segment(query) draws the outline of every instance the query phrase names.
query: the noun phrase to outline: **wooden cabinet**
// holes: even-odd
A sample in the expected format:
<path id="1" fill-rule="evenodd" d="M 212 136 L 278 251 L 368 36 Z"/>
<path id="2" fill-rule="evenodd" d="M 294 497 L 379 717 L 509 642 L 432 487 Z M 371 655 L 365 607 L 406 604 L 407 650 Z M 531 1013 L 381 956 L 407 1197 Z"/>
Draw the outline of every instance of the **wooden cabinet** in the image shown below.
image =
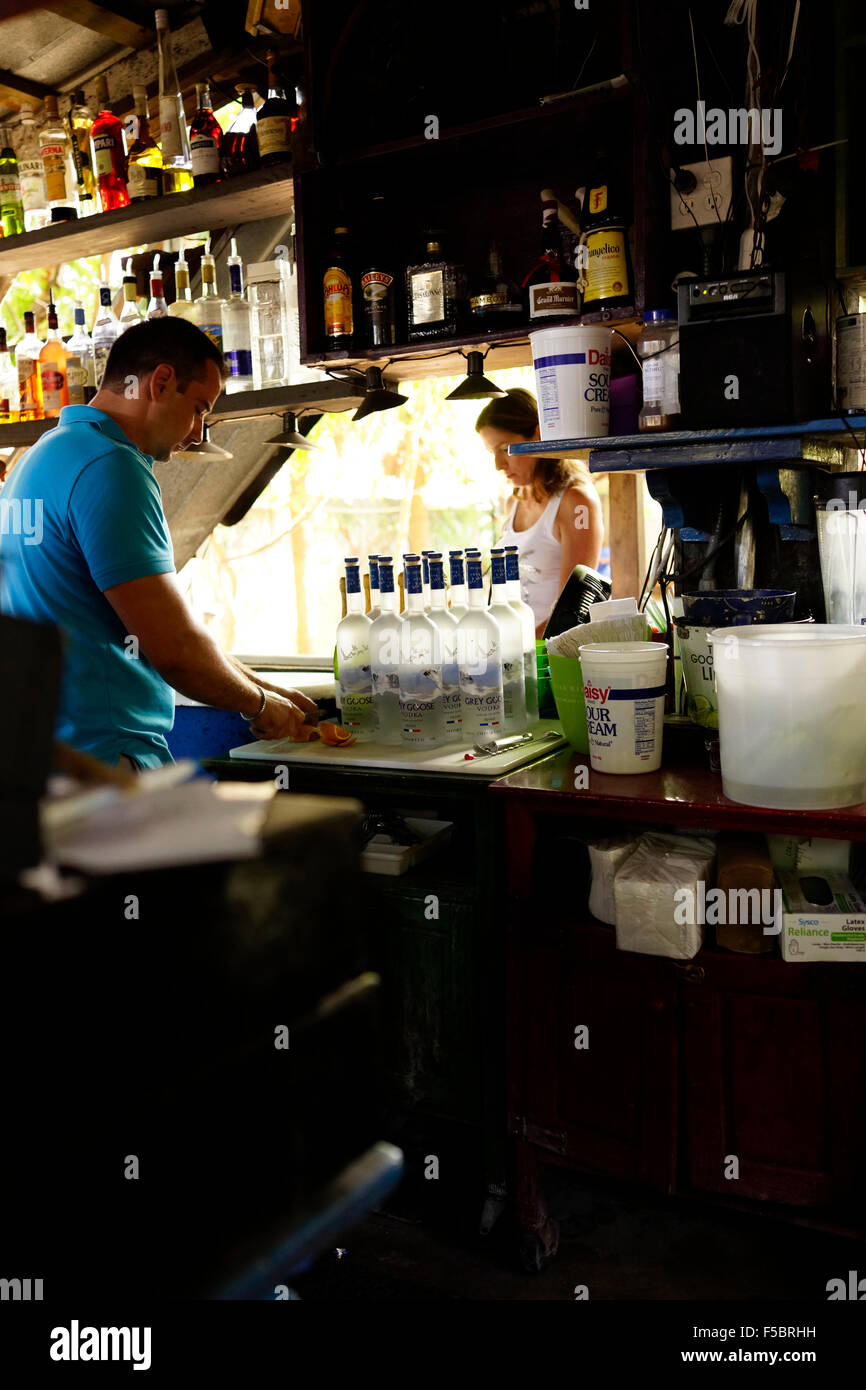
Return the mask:
<path id="1" fill-rule="evenodd" d="M 866 1058 L 861 1045 L 866 989 L 863 967 L 842 965 L 791 966 L 779 959 L 741 957 L 704 951 L 681 977 L 679 986 L 683 1061 L 683 1129 L 686 1157 L 682 1181 L 694 1189 L 797 1206 L 838 1208 L 855 1227 L 865 1215 L 859 1175 L 866 1160 Z"/>
<path id="2" fill-rule="evenodd" d="M 509 1129 L 515 1154 L 516 1204 L 526 1266 L 538 1269 L 556 1250 L 557 1235 L 545 1205 L 541 1160 L 642 1184 L 662 1193 L 709 1194 L 736 1202 L 769 1202 L 778 1216 L 794 1211 L 855 1234 L 866 1232 L 862 1174 L 866 1165 L 866 1056 L 861 1045 L 866 1003 L 866 969 L 856 964 L 789 964 L 777 956 L 740 956 L 715 947 L 711 931 L 695 959 L 683 961 L 616 951 L 615 930 L 590 918 L 579 856 L 581 841 L 611 833 L 616 823 L 683 826 L 683 806 L 688 804 L 690 826 L 866 839 L 863 807 L 824 813 L 764 812 L 725 801 L 714 774 L 672 763 L 658 774 L 619 780 L 590 773 L 588 789 L 573 793 L 578 755 L 563 753 L 499 781 L 491 793 L 504 809 L 509 896 Z M 586 1028 L 585 1045 L 574 1047 L 577 1028 Z"/>
<path id="3" fill-rule="evenodd" d="M 611 929 L 598 925 L 567 930 L 556 941 L 536 938 L 531 924 L 518 932 L 510 950 L 510 1041 L 509 1132 L 556 1154 L 577 1160 L 583 1168 L 621 1178 L 643 1181 L 665 1192 L 674 1190 L 678 1043 L 676 1013 L 676 985 L 665 963 L 615 952 Z"/>

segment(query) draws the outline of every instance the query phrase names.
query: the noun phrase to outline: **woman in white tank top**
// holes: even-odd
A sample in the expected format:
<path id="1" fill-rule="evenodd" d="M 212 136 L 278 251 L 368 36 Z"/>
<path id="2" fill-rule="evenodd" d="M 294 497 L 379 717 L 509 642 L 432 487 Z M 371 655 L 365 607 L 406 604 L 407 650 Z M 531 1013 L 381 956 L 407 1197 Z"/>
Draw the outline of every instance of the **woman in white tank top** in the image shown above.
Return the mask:
<path id="1" fill-rule="evenodd" d="M 600 499 L 586 467 L 578 461 L 507 455 L 508 445 L 539 438 L 536 398 L 523 388 L 512 388 L 503 397 L 493 398 L 480 414 L 475 426 L 486 448 L 493 453 L 497 467 L 512 482 L 514 499 L 498 545 L 518 545 L 522 598 L 534 611 L 537 637 L 542 635 L 551 611 L 577 563 L 598 568 L 603 538 L 603 523 Z"/>

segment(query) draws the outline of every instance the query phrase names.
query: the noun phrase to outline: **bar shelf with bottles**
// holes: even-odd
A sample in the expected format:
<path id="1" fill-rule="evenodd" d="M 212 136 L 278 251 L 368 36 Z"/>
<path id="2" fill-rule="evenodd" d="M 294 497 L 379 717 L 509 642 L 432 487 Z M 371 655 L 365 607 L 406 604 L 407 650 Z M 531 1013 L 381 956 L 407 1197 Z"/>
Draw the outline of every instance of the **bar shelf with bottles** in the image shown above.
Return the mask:
<path id="1" fill-rule="evenodd" d="M 71 94 L 68 112 L 60 111 L 56 95 L 47 94 L 39 128 L 31 105 L 24 104 L 14 140 L 10 127 L 0 131 L 0 275 L 11 275 L 44 263 L 58 263 L 260 219 L 293 212 L 292 167 L 299 110 L 295 92 L 284 89 L 276 51 L 268 50 L 267 94 L 257 110 L 251 83 L 236 85 L 241 110 L 224 133 L 214 114 L 207 82 L 196 83 L 195 112 L 188 127 L 172 50 L 166 10 L 156 10 L 159 80 L 158 92 L 149 109 L 147 87 L 133 86 L 134 112 L 122 123 L 110 105 L 106 74 L 96 76 L 94 109 L 88 108 L 83 89 Z"/>
<path id="2" fill-rule="evenodd" d="M 464 140 L 428 141 L 426 149 L 397 147 L 374 158 L 297 170 L 295 182 L 299 244 L 299 283 L 301 302 L 301 361 L 333 370 L 356 365 L 392 363 L 386 375 L 401 380 L 466 372 L 465 351 L 490 348 L 485 371 L 531 364 L 528 333 L 554 321 L 530 316 L 526 286 L 543 251 L 542 194 L 549 187 L 557 201 L 565 262 L 572 262 L 590 211 L 582 205 L 585 193 L 598 178 L 599 158 L 610 152 L 603 184 L 609 186 L 611 225 L 617 221 L 630 255 L 630 283 L 612 305 L 570 308 L 571 322 L 609 322 L 633 341 L 639 334 L 647 290 L 647 267 L 662 275 L 665 269 L 651 265 L 648 237 L 652 209 L 664 191 L 649 187 L 655 174 L 642 153 L 642 134 L 632 99 L 594 108 L 569 103 L 534 120 L 475 132 Z M 441 319 L 441 331 L 419 332 L 412 320 L 413 280 L 424 291 L 426 274 L 457 275 L 458 314 Z M 340 333 L 325 315 L 325 280 L 340 263 L 333 253 L 339 226 L 348 227 L 344 258 L 352 285 L 352 331 Z M 387 295 L 396 300 L 390 331 L 374 338 L 366 283 L 390 277 Z M 562 224 L 560 213 L 570 210 L 581 231 Z M 439 251 L 427 252 L 430 238 L 438 238 Z"/>

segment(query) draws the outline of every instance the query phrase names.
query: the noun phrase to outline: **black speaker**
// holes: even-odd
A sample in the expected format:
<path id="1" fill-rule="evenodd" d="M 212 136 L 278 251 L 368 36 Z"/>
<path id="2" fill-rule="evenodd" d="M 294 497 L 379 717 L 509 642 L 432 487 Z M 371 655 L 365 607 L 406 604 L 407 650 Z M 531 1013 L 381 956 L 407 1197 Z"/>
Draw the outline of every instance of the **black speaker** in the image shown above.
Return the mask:
<path id="1" fill-rule="evenodd" d="M 785 273 L 763 268 L 718 279 L 684 281 L 678 287 L 681 427 L 685 429 L 730 428 L 779 424 L 818 418 L 830 414 L 830 360 L 826 321 L 826 287 L 793 292 Z"/>

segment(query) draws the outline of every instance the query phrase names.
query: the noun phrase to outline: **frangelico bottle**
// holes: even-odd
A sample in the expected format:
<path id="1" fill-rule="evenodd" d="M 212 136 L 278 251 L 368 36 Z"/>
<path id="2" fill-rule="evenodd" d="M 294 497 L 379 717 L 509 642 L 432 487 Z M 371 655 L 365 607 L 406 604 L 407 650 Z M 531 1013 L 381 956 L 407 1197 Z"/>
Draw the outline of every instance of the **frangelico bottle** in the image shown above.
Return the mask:
<path id="1" fill-rule="evenodd" d="M 368 347 L 392 346 L 396 341 L 397 330 L 396 289 L 396 274 L 391 247 L 390 229 L 384 197 L 380 193 L 373 196 L 367 235 L 367 247 L 359 279 L 363 311 L 363 325 L 364 345 Z"/>
<path id="2" fill-rule="evenodd" d="M 609 156 L 602 150 L 596 158 L 591 178 L 584 195 L 581 221 L 585 239 L 586 285 L 583 296 L 583 315 L 633 306 L 634 301 L 623 192 L 612 175 Z"/>

